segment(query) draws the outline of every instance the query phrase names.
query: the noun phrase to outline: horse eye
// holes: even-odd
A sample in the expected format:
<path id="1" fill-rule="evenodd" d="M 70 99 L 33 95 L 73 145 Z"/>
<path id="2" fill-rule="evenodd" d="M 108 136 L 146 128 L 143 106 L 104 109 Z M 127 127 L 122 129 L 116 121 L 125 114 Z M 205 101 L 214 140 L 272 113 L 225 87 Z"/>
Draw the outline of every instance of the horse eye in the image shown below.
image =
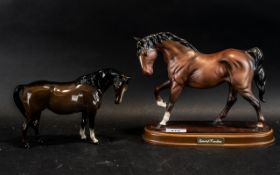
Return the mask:
<path id="1" fill-rule="evenodd" d="M 122 85 L 122 82 L 120 78 L 117 78 L 117 79 L 114 84 L 115 87 L 118 88 Z"/>

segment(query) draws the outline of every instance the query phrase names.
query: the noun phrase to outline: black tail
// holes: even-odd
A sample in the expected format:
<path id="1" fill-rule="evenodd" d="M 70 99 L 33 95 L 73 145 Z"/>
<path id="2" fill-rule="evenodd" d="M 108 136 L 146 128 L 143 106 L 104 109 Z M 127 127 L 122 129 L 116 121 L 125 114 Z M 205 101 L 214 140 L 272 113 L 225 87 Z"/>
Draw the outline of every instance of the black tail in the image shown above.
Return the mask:
<path id="1" fill-rule="evenodd" d="M 263 97 L 265 92 L 266 76 L 263 66 L 263 60 L 264 60 L 262 51 L 257 47 L 255 47 L 248 50 L 246 51 L 254 58 L 255 62 L 255 66 L 254 79 L 256 84 L 259 91 L 259 99 L 264 102 L 265 102 L 264 98 Z"/>
<path id="2" fill-rule="evenodd" d="M 26 117 L 25 110 L 25 109 L 22 102 L 20 98 L 20 93 L 24 87 L 23 85 L 18 85 L 14 90 L 13 96 L 14 100 L 15 103 L 18 108 L 22 114 Z"/>

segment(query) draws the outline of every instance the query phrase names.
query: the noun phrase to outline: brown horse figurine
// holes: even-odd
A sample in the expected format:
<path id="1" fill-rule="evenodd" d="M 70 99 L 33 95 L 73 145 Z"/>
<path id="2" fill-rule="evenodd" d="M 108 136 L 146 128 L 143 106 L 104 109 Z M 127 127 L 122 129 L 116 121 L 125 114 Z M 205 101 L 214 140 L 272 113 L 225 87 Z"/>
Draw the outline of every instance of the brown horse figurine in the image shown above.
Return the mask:
<path id="1" fill-rule="evenodd" d="M 264 102 L 263 97 L 265 90 L 266 77 L 263 67 L 263 55 L 260 49 L 256 47 L 248 50 L 227 49 L 215 53 L 207 54 L 201 53 L 187 41 L 169 32 L 163 32 L 144 37 L 143 39 L 135 38 L 137 41 L 137 55 L 139 58 L 143 74 L 149 76 L 153 75 L 153 65 L 157 57 L 159 52 L 163 55 L 164 60 L 167 64 L 168 76 L 169 80 L 160 85 L 155 88 L 154 94 L 158 105 L 167 109 L 166 110 L 162 120 L 158 126 L 165 126 L 169 119 L 173 107 L 185 86 L 197 88 L 207 88 L 214 87 L 224 82 L 229 83 L 229 92 L 226 105 L 214 122 L 214 124 L 222 124 L 222 119 L 226 117 L 229 111 L 237 99 L 237 92 L 252 105 L 256 111 L 258 119 L 257 129 L 263 128 L 264 124 L 264 117 L 261 110 L 260 102 L 254 95 L 252 91 L 252 81 L 255 80 L 259 93 L 259 99 Z M 169 87 L 170 87 L 170 95 L 168 103 L 165 103 L 159 94 L 160 91 Z"/>
<path id="2" fill-rule="evenodd" d="M 89 122 L 90 137 L 93 143 L 99 143 L 95 136 L 94 128 L 95 116 L 98 109 L 100 108 L 102 95 L 110 86 L 113 86 L 115 91 L 115 103 L 117 104 L 121 103 L 124 93 L 127 89 L 128 85 L 129 77 L 113 69 L 102 69 L 90 74 L 82 76 L 72 82 L 62 83 L 46 81 L 39 81 L 24 85 L 20 85 L 15 88 L 14 95 L 14 100 L 17 106 L 26 119 L 27 120 L 23 123 L 22 134 L 22 140 L 24 147 L 29 148 L 30 146 L 27 140 L 27 131 L 30 126 L 34 129 L 37 140 L 42 144 L 42 140 L 39 135 L 39 124 L 41 112 L 46 109 L 48 109 L 59 114 L 68 114 L 82 112 L 82 118 L 80 132 L 79 132 L 82 140 L 86 140 L 85 129 L 88 120 Z"/>

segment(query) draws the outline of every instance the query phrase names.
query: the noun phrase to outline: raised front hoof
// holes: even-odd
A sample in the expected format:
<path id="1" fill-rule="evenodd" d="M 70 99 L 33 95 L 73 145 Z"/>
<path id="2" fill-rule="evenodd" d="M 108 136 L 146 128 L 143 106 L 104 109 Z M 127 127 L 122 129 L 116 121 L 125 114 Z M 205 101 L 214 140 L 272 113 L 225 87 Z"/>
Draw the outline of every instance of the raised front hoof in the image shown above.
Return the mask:
<path id="1" fill-rule="evenodd" d="M 264 124 L 260 122 L 258 123 L 257 124 L 255 130 L 255 131 L 260 132 L 264 130 Z"/>
<path id="2" fill-rule="evenodd" d="M 156 127 L 156 129 L 161 129 L 165 128 L 166 125 L 163 125 L 159 123 Z"/>
<path id="3" fill-rule="evenodd" d="M 223 126 L 224 124 L 221 119 L 217 119 L 213 121 L 212 124 L 214 126 Z"/>
<path id="4" fill-rule="evenodd" d="M 157 104 L 157 106 L 161 107 L 166 108 L 167 105 L 166 102 L 162 101 L 164 100 L 160 100 L 156 102 Z"/>
<path id="5" fill-rule="evenodd" d="M 25 143 L 23 143 L 23 148 L 28 149 L 32 148 L 31 147 L 29 143 L 27 142 Z"/>

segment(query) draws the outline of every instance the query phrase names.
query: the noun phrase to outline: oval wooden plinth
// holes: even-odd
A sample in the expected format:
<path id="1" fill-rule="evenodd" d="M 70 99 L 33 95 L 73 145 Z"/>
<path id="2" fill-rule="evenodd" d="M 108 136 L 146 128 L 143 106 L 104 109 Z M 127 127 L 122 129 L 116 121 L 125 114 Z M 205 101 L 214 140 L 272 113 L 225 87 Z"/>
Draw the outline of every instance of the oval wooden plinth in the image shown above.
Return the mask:
<path id="1" fill-rule="evenodd" d="M 159 128 L 155 125 L 151 124 L 146 126 L 143 137 L 146 142 L 153 144 L 172 146 L 200 147 L 219 147 L 226 148 L 224 147 L 238 148 L 261 147 L 265 147 L 269 146 L 273 144 L 275 140 L 273 133 L 273 129 L 266 124 L 262 130 L 256 129 L 256 122 L 224 122 L 224 125 L 215 126 L 210 122 L 194 121 L 192 122 L 170 122 L 164 127 Z"/>

